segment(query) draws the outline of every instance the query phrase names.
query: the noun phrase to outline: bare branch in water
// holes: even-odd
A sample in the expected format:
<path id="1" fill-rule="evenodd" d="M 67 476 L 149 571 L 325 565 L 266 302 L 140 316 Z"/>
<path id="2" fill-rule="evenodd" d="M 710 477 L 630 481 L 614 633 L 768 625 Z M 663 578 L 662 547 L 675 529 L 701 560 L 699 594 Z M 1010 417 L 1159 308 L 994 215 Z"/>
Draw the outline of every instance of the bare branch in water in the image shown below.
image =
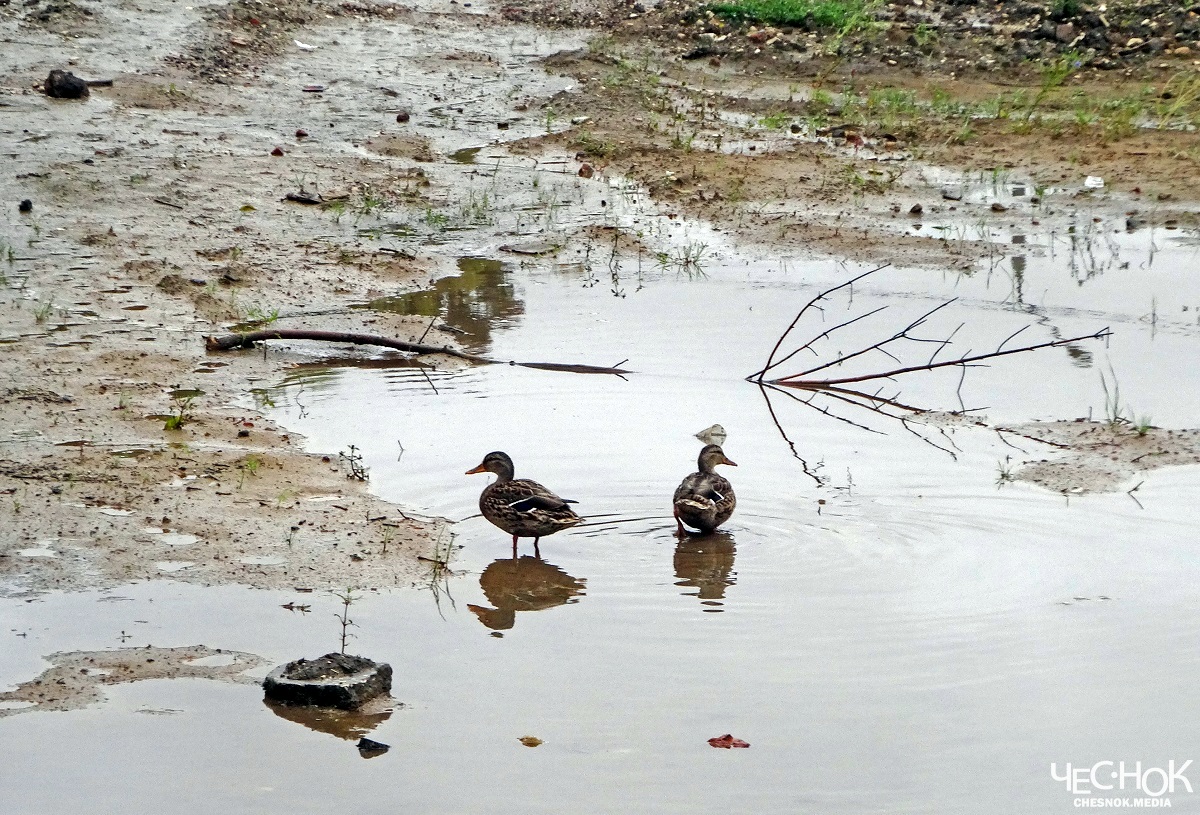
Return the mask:
<path id="1" fill-rule="evenodd" d="M 505 364 L 538 369 L 578 373 L 623 375 L 631 372 L 617 367 L 565 363 L 501 361 L 465 352 L 445 346 L 433 346 L 407 342 L 391 338 L 365 334 L 297 329 L 275 329 L 225 335 L 219 337 L 205 336 L 206 350 L 211 351 L 223 351 L 248 346 L 268 340 L 308 340 L 383 347 L 418 355 L 442 354 L 480 364 Z"/>

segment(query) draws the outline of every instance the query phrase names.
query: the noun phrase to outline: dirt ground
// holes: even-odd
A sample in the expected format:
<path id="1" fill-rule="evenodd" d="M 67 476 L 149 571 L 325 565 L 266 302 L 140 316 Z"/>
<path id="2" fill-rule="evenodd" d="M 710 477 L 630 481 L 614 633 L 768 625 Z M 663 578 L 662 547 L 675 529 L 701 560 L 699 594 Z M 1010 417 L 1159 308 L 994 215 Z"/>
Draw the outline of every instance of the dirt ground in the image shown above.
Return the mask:
<path id="1" fill-rule="evenodd" d="M 129 4 L 40 3 L 0 5 L 6 56 L 0 90 L 0 148 L 7 160 L 0 184 L 4 210 L 0 412 L 5 432 L 0 451 L 0 578 L 16 593 L 110 585 L 155 578 L 297 589 L 408 584 L 451 539 L 447 521 L 420 518 L 372 497 L 332 450 L 306 455 L 295 437 L 266 420 L 254 394 L 315 352 L 294 347 L 207 354 L 203 337 L 254 324 L 365 332 L 415 340 L 429 331 L 429 320 L 350 308 L 375 298 L 418 288 L 454 269 L 452 256 L 433 242 L 400 252 L 361 236 L 354 225 L 384 209 L 408 212 L 413 223 L 436 224 L 434 207 L 468 209 L 445 165 L 453 138 L 408 124 L 411 111 L 478 118 L 460 146 L 499 140 L 513 159 L 568 158 L 568 178 L 627 178 L 643 184 L 663 211 L 705 219 L 745 240 L 862 260 L 963 269 L 995 247 L 912 234 L 922 214 L 1033 221 L 1054 218 L 1065 204 L 1152 223 L 1194 225 L 1200 154 L 1189 71 L 1194 71 L 1186 14 L 1172 39 L 1151 51 L 1125 41 L 1038 97 L 1046 76 L 1024 62 L 1002 76 L 978 69 L 980 41 L 958 32 L 918 58 L 887 56 L 908 40 L 852 40 L 841 53 L 818 49 L 809 32 L 700 24 L 674 6 L 607 4 L 570 19 L 597 27 L 580 33 L 553 28 L 567 17 L 540 6 L 468 9 L 452 2 L 421 11 L 385 3 L 265 3 L 237 0 L 152 16 Z M 316 107 L 325 86 L 287 87 L 271 70 L 303 65 L 374 21 L 414 26 L 439 47 L 418 57 L 456 83 L 461 73 L 512 74 L 480 46 L 475 52 L 453 37 L 506 39 L 514 26 L 549 26 L 536 35 L 563 45 L 536 65 L 564 82 L 490 94 L 483 113 L 455 100 L 458 87 L 396 90 L 369 77 L 349 100 Z M 1175 453 L 1157 433 L 1120 447 L 1122 473 L 1150 462 L 1197 460 L 1192 437 Z M 39 85 L 55 66 L 113 82 L 82 100 L 47 99 Z M 1163 126 L 1142 129 L 1079 100 L 1135 98 Z M 1028 181 L 1025 197 L 1014 204 L 975 194 L 968 179 L 985 174 Z M 1063 491 L 1095 474 L 1068 459 L 1032 469 L 1032 480 Z M 513 237 L 477 216 L 471 240 L 499 244 Z M 998 99 L 1011 115 L 988 118 L 970 112 Z M 1056 28 L 1043 57 L 1051 63 L 1065 53 Z M 1058 449 L 1095 449 L 1053 432 Z M 106 54 L 99 44 L 120 34 L 125 50 Z M 1096 200 L 1088 176 L 1103 177 L 1108 195 Z M 1129 70 L 1099 70 L 1101 58 Z M 891 20 L 910 34 L 919 22 Z M 455 337 L 433 326 L 439 345 Z"/>
<path id="2" fill-rule="evenodd" d="M 78 709 L 99 702 L 104 698 L 103 687 L 123 683 L 164 678 L 200 678 L 247 684 L 254 682 L 245 672 L 265 666 L 265 661 L 254 654 L 197 646 L 162 648 L 147 646 L 102 651 L 58 653 L 46 657 L 53 666 L 39 676 L 24 683 L 14 690 L 0 693 L 0 704 L 11 705 L 0 709 L 0 718 L 34 710 L 59 711 Z M 143 713 L 163 715 L 177 711 L 145 708 Z"/>

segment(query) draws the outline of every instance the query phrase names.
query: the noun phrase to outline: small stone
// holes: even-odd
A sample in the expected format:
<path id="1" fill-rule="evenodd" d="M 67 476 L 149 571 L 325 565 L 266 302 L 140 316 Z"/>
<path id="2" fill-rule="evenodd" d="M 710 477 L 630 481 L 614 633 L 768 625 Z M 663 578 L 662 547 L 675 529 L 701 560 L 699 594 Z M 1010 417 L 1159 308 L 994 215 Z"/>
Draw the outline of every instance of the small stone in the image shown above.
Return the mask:
<path id="1" fill-rule="evenodd" d="M 920 216 L 923 212 L 923 206 L 919 203 L 915 203 L 909 210 L 909 214 L 915 216 Z"/>
<path id="2" fill-rule="evenodd" d="M 591 164 L 583 163 L 578 172 L 578 176 L 582 178 L 589 179 L 594 176 L 594 169 Z"/>
<path id="3" fill-rule="evenodd" d="M 295 137 L 299 139 L 308 138 L 308 132 L 302 129 L 297 129 L 295 133 Z"/>
<path id="4" fill-rule="evenodd" d="M 281 147 L 277 146 L 271 151 L 271 155 L 278 157 L 286 155 L 284 151 Z"/>
<path id="5" fill-rule="evenodd" d="M 410 112 L 406 110 L 403 110 L 396 114 L 396 121 L 399 123 L 407 123 L 411 117 Z"/>
<path id="6" fill-rule="evenodd" d="M 1125 44 L 1127 48 L 1134 48 L 1142 46 L 1145 42 L 1145 40 L 1141 38 L 1137 37 L 1132 37 L 1127 40 Z"/>
<path id="7" fill-rule="evenodd" d="M 20 213 L 25 214 L 32 212 L 33 204 L 30 199 L 23 199 L 19 204 L 18 208 Z"/>
<path id="8" fill-rule="evenodd" d="M 58 69 L 50 70 L 43 87 L 46 95 L 53 98 L 72 99 L 88 98 L 90 92 L 87 83 L 72 73 Z"/>
<path id="9" fill-rule="evenodd" d="M 1076 35 L 1076 30 L 1073 23 L 1068 22 L 1060 24 L 1055 28 L 1055 37 L 1059 42 L 1068 43 L 1072 42 Z"/>
<path id="10" fill-rule="evenodd" d="M 991 203 L 991 210 L 998 213 L 1007 211 L 1008 207 L 998 202 Z"/>
<path id="11" fill-rule="evenodd" d="M 372 758 L 384 754 L 390 749 L 390 745 L 362 737 L 357 744 L 357 748 L 360 754 L 363 758 Z M 469 3 L 464 5 L 470 6 Z"/>

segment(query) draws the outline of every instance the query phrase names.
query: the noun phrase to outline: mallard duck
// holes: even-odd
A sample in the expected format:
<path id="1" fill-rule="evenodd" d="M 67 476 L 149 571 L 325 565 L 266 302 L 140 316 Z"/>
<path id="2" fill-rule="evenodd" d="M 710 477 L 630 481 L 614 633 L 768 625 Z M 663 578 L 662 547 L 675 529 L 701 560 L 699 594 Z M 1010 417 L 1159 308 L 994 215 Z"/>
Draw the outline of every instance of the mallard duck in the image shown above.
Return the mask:
<path id="1" fill-rule="evenodd" d="M 709 443 L 701 451 L 698 458 L 698 471 L 686 477 L 676 490 L 673 497 L 674 513 L 680 535 L 685 534 L 684 523 L 705 533 L 711 532 L 727 520 L 732 514 L 736 505 L 736 496 L 729 481 L 713 471 L 717 464 L 737 466 L 734 462 L 727 458 L 719 445 Z"/>
<path id="2" fill-rule="evenodd" d="M 518 537 L 533 537 L 536 554 L 539 538 L 576 525 L 583 520 L 567 505 L 577 502 L 560 497 L 542 485 L 532 480 L 514 478 L 514 464 L 505 452 L 496 451 L 487 454 L 479 465 L 467 471 L 467 475 L 489 471 L 497 475 L 497 479 L 483 490 L 479 500 L 480 511 L 491 523 L 513 536 L 514 554 Z"/>

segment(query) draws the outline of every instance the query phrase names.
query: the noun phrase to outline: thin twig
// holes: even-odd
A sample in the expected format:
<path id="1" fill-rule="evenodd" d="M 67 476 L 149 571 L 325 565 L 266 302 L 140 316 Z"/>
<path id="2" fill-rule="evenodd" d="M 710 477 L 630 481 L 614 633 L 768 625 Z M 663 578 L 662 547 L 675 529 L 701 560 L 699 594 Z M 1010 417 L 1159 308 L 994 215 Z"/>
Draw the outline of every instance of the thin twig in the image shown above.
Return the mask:
<path id="1" fill-rule="evenodd" d="M 884 340 L 850 354 L 790 376 L 782 378 L 776 381 L 781 383 L 789 380 L 798 379 L 824 369 L 841 364 L 851 359 L 876 350 L 881 350 L 887 344 L 908 338 L 908 332 L 920 326 L 933 314 L 955 302 L 957 297 L 942 303 L 923 314 L 903 329 Z"/>
<path id="2" fill-rule="evenodd" d="M 892 264 L 884 264 L 850 279 L 834 287 L 821 292 L 812 299 L 801 309 L 788 327 L 778 339 L 768 358 L 767 363 L 760 371 L 750 375 L 747 379 L 761 381 L 766 372 L 777 366 L 774 358 L 783 342 L 806 312 L 817 303 L 824 299 L 829 295 L 887 267 Z"/>
<path id="3" fill-rule="evenodd" d="M 1088 339 L 1099 339 L 1112 335 L 1107 327 L 1092 334 L 1065 339 L 1055 340 L 1018 348 L 969 356 L 937 363 L 904 367 L 884 372 L 836 379 L 820 380 L 799 380 L 805 374 L 798 374 L 778 380 L 772 380 L 772 384 L 788 387 L 820 388 L 831 385 L 848 384 L 885 378 L 891 378 L 913 372 L 934 370 L 942 367 L 959 366 L 967 366 L 978 361 L 1047 348 L 1060 346 Z"/>

